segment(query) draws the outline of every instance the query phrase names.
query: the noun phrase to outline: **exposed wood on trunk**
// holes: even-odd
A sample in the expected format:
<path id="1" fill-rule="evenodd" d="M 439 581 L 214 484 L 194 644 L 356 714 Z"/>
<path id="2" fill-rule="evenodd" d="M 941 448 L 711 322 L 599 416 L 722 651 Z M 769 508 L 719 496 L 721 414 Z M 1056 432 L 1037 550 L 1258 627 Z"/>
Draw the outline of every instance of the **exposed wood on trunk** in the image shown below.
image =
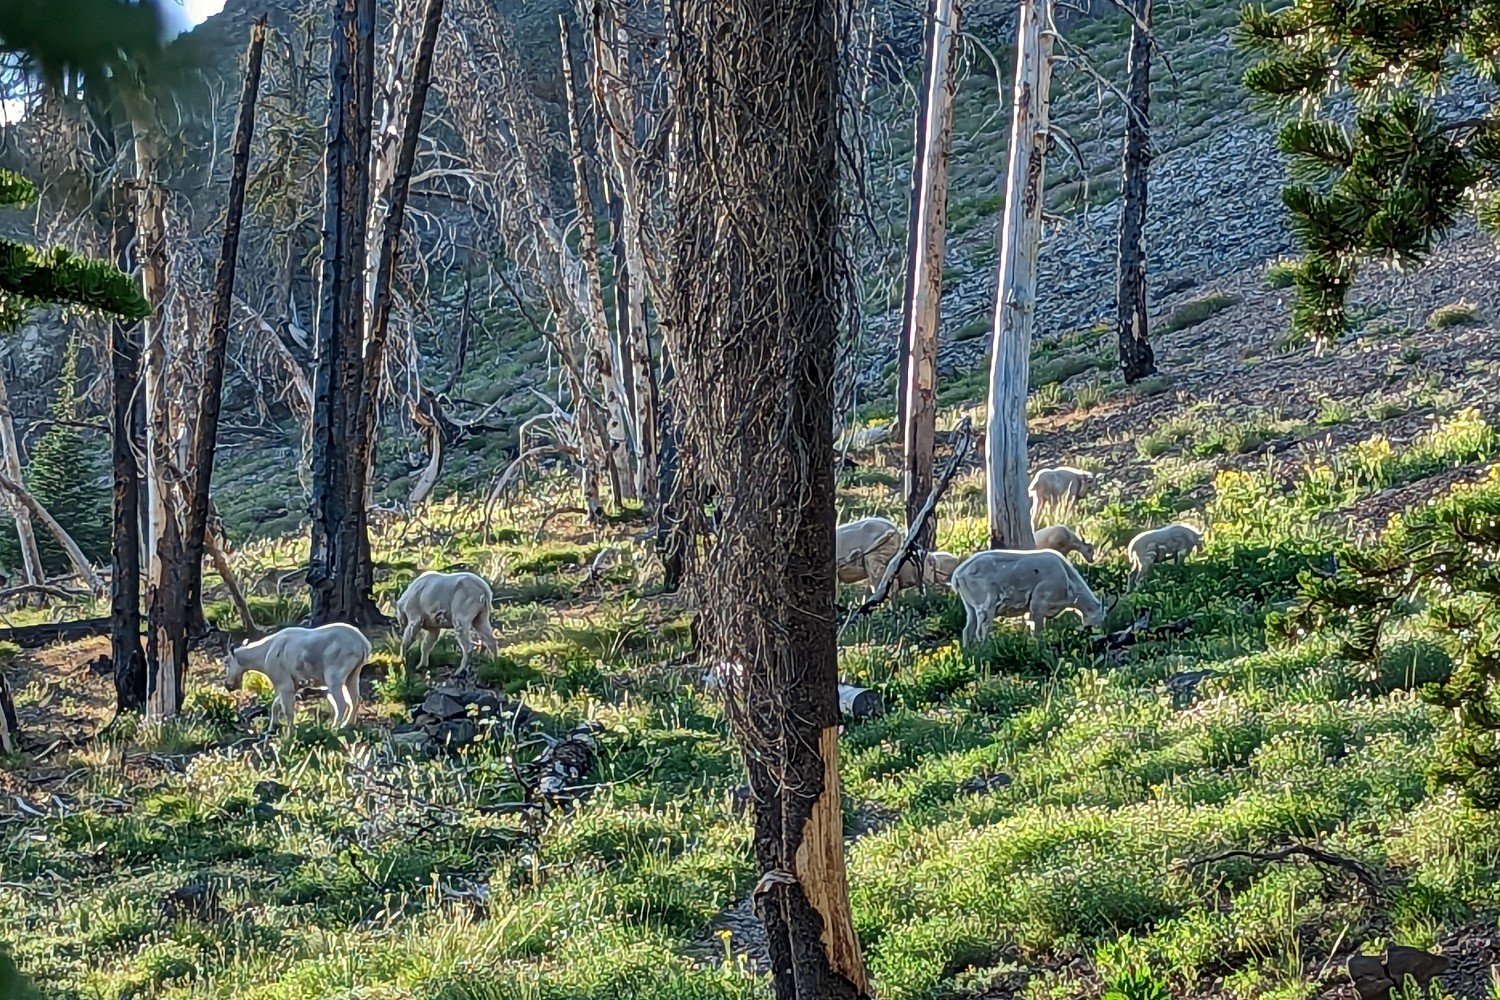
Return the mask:
<path id="1" fill-rule="evenodd" d="M 203 564 L 210 504 L 210 490 L 217 446 L 225 360 L 228 350 L 228 334 L 234 299 L 234 288 L 249 162 L 267 27 L 264 15 L 254 23 L 246 59 L 247 70 L 238 113 L 231 156 L 232 168 L 220 253 L 216 268 L 208 337 L 204 350 L 204 369 L 190 449 L 191 458 L 187 465 L 189 491 L 184 549 L 185 597 L 190 612 L 195 609 L 201 617 Z"/>
<path id="2" fill-rule="evenodd" d="M 443 429 L 440 405 L 435 395 L 424 389 L 421 401 L 410 405 L 410 415 L 415 426 L 427 435 L 429 462 L 415 481 L 407 502 L 414 506 L 427 499 L 440 476 L 444 458 L 443 447 Z"/>
<path id="3" fill-rule="evenodd" d="M 588 335 L 585 373 L 598 388 L 606 419 L 609 453 L 608 473 L 614 501 L 635 500 L 637 496 L 624 392 L 614 360 L 602 291 L 599 248 L 586 150 L 583 144 L 576 103 L 571 47 L 566 18 L 560 15 L 559 22 L 562 51 L 562 65 L 579 236 L 579 252 L 585 273 L 586 295 L 583 312 Z"/>
<path id="4" fill-rule="evenodd" d="M 917 154 L 922 164 L 913 220 L 913 253 L 908 273 L 905 392 L 903 435 L 903 490 L 908 524 L 917 524 L 916 515 L 932 491 L 936 398 L 938 339 L 946 236 L 946 208 L 955 70 L 954 48 L 958 30 L 959 0 L 935 0 L 928 32 L 923 108 L 919 118 L 924 128 Z M 916 542 L 921 551 L 933 548 L 936 524 L 925 520 Z"/>
<path id="5" fill-rule="evenodd" d="M 369 341 L 365 354 L 358 434 L 354 444 L 356 469 L 363 478 L 372 469 L 377 432 L 378 406 L 394 291 L 395 272 L 410 189 L 410 182 L 430 84 L 433 52 L 443 13 L 444 0 L 426 0 L 420 35 L 411 73 L 409 98 L 402 125 L 401 142 L 389 188 L 389 205 L 382 230 Z M 429 492 L 441 467 L 441 428 L 435 418 L 432 425 L 431 482 L 417 484 L 412 502 L 418 502 Z M 361 479 L 362 497 L 368 484 Z"/>
<path id="6" fill-rule="evenodd" d="M 165 310 L 168 270 L 164 192 L 154 179 L 156 152 L 154 140 L 142 127 L 137 127 L 135 142 L 137 197 L 136 223 L 142 292 L 154 312 L 144 320 L 145 354 L 143 370 L 147 416 L 146 449 L 148 534 L 147 539 L 147 720 L 158 722 L 174 717 L 181 708 L 187 665 L 187 615 L 183 538 L 178 506 L 173 500 L 173 418 L 170 394 L 171 357 Z"/>
<path id="7" fill-rule="evenodd" d="M 1146 289 L 1146 250 L 1144 244 L 1149 168 L 1151 159 L 1150 124 L 1151 0 L 1134 0 L 1128 63 L 1127 109 L 1123 155 L 1121 212 L 1117 252 L 1117 320 L 1119 360 L 1124 380 L 1129 385 L 1156 372 L 1154 353 L 1149 338 Z"/>
<path id="8" fill-rule="evenodd" d="M 833 416 L 836 341 L 842 316 L 839 235 L 838 6 L 825 0 L 679 0 L 666 8 L 671 129 L 669 276 L 661 304 L 692 502 L 684 511 L 699 521 L 710 497 L 718 517 L 717 529 L 693 558 L 701 587 L 698 635 L 705 660 L 745 665 L 726 699 L 754 802 L 755 908 L 765 927 L 773 994 L 779 1000 L 853 1000 L 871 993 L 847 898 L 838 756 L 839 703 L 833 590 L 835 508 Z"/>
<path id="9" fill-rule="evenodd" d="M 1010 143 L 991 362 L 986 443 L 987 496 L 990 548 L 1031 549 L 1034 543 L 1029 505 L 1026 406 L 1043 199 L 1045 158 L 1049 142 L 1048 107 L 1053 41 L 1050 0 L 1021 0 L 1017 34 L 1017 64 Z"/>
<path id="10" fill-rule="evenodd" d="M 339 621 L 369 626 L 384 620 L 373 601 L 367 581 L 373 577 L 368 535 L 361 448 L 356 447 L 363 389 L 366 227 L 370 200 L 369 161 L 376 15 L 374 0 L 341 0 L 335 14 L 329 65 L 330 92 L 324 170 L 325 185 L 322 256 L 318 292 L 312 447 L 311 543 L 308 580 L 311 592 L 311 620 L 316 623 Z"/>
<path id="11" fill-rule="evenodd" d="M 22 559 L 22 578 L 25 583 L 35 585 L 43 584 L 46 578 L 29 511 L 7 494 L 3 508 L 11 510 Z M 1 371 L 0 373 L 0 455 L 3 459 L 3 471 L 8 478 L 17 483 L 23 482 L 22 466 L 8 391 Z"/>
<path id="12" fill-rule="evenodd" d="M 23 485 L 0 473 L 0 488 L 6 491 L 46 528 L 66 554 L 74 571 L 94 595 L 102 596 L 105 590 L 103 582 L 79 547 L 64 529 Z"/>

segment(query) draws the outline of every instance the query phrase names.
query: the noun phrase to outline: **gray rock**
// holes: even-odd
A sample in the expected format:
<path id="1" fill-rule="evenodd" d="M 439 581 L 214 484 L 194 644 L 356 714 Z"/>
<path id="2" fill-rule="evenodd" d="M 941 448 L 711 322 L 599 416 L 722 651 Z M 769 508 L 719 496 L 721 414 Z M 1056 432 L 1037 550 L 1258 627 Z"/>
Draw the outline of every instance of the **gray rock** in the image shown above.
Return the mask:
<path id="1" fill-rule="evenodd" d="M 439 744 L 450 747 L 466 746 L 474 742 L 477 736 L 477 728 L 473 722 L 465 719 L 440 722 L 428 730 L 428 735 Z"/>
<path id="2" fill-rule="evenodd" d="M 260 802 L 267 803 L 277 802 L 286 797 L 290 790 L 285 785 L 270 779 L 258 782 L 254 787 L 253 791 L 255 796 Z"/>
<path id="3" fill-rule="evenodd" d="M 454 692 L 441 689 L 435 689 L 427 694 L 418 712 L 438 721 L 444 721 L 462 718 L 467 715 L 467 708 Z"/>

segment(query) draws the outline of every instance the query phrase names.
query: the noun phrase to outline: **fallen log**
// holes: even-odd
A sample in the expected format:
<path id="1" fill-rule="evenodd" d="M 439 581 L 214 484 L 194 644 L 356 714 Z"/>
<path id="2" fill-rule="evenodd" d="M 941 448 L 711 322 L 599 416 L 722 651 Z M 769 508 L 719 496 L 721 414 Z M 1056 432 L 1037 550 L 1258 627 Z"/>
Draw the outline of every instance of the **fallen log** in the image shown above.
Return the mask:
<path id="1" fill-rule="evenodd" d="M 37 648 L 58 642 L 71 641 L 110 634 L 111 621 L 108 616 L 59 622 L 52 622 L 0 629 L 0 642 L 10 642 L 22 648 Z"/>

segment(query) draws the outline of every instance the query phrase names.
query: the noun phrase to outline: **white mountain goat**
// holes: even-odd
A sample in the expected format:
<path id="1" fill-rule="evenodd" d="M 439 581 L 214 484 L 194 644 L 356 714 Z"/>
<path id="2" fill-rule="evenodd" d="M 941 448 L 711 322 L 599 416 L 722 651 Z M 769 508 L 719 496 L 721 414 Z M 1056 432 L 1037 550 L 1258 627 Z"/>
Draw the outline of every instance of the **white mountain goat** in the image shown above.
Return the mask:
<path id="1" fill-rule="evenodd" d="M 453 628 L 461 651 L 460 671 L 468 674 L 471 650 L 476 641 L 493 657 L 499 650 L 489 616 L 493 599 L 491 587 L 483 578 L 468 572 L 449 573 L 426 571 L 419 575 L 408 587 L 396 603 L 396 624 L 401 633 L 401 649 L 403 657 L 419 631 L 424 631 L 419 666 L 423 670 L 428 666 L 430 652 L 443 628 Z"/>
<path id="2" fill-rule="evenodd" d="M 995 615 L 1010 616 L 1023 615 L 1033 634 L 1039 633 L 1047 620 L 1066 610 L 1075 611 L 1087 626 L 1097 628 L 1105 619 L 1106 609 L 1076 570 L 1063 555 L 1051 550 L 990 550 L 977 553 L 964 561 L 953 574 L 951 585 L 965 605 L 966 619 L 962 640 L 964 647 L 984 640 L 989 636 Z"/>
<path id="3" fill-rule="evenodd" d="M 1062 466 L 1038 470 L 1033 476 L 1029 486 L 1029 494 L 1031 501 L 1031 515 L 1034 524 L 1043 509 L 1059 509 L 1072 505 L 1091 492 L 1095 478 L 1093 474 L 1078 468 Z"/>
<path id="4" fill-rule="evenodd" d="M 326 686 L 328 698 L 333 708 L 335 727 L 342 727 L 354 719 L 360 703 L 360 674 L 371 653 L 371 643 L 356 627 L 342 623 L 330 623 L 315 628 L 287 627 L 271 635 L 245 644 L 229 652 L 226 659 L 225 684 L 229 690 L 239 689 L 246 672 L 253 670 L 267 676 L 276 694 L 270 711 L 270 726 L 274 728 L 278 714 L 289 733 L 293 730 L 296 694 L 299 687 L 319 682 Z"/>
<path id="5" fill-rule="evenodd" d="M 1094 550 L 1092 545 L 1084 540 L 1066 525 L 1055 525 L 1038 529 L 1033 534 L 1036 549 L 1048 549 L 1062 554 L 1077 553 L 1088 563 L 1094 563 Z"/>
<path id="6" fill-rule="evenodd" d="M 1141 532 L 1131 539 L 1127 549 L 1130 566 L 1127 582 L 1127 589 L 1132 590 L 1144 583 L 1154 565 L 1166 561 L 1181 562 L 1187 554 L 1203 545 L 1203 534 L 1191 525 L 1179 522 L 1160 528 Z"/>

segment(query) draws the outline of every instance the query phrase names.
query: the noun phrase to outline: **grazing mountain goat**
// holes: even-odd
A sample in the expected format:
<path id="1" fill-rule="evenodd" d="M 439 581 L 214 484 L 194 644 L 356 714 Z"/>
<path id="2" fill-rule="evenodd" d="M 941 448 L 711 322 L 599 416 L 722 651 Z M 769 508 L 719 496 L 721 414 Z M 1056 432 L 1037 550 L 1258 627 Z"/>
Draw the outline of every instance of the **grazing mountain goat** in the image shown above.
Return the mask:
<path id="1" fill-rule="evenodd" d="M 1144 582 L 1155 564 L 1169 560 L 1180 563 L 1186 555 L 1203 544 L 1203 536 L 1199 530 L 1185 523 L 1175 523 L 1164 527 L 1142 532 L 1130 540 L 1128 547 L 1130 569 L 1127 579 L 1127 590 L 1133 590 Z"/>
<path id="2" fill-rule="evenodd" d="M 1056 525 L 1039 529 L 1034 532 L 1035 548 L 1055 551 L 1061 554 L 1077 553 L 1088 563 L 1094 563 L 1094 550 L 1092 545 L 1084 540 L 1067 526 Z"/>
<path id="3" fill-rule="evenodd" d="M 492 656 L 497 654 L 498 648 L 489 616 L 493 599 L 492 588 L 483 578 L 468 572 L 449 573 L 426 571 L 419 575 L 408 587 L 395 604 L 397 627 L 402 633 L 401 648 L 403 656 L 419 631 L 424 631 L 419 666 L 424 671 L 428 665 L 430 652 L 443 628 L 451 628 L 455 631 L 461 652 L 460 672 L 468 675 L 471 647 L 477 642 Z"/>
<path id="4" fill-rule="evenodd" d="M 289 627 L 230 651 L 226 659 L 225 685 L 230 690 L 239 689 L 246 671 L 257 671 L 269 679 L 276 694 L 270 713 L 270 727 L 274 728 L 279 713 L 288 732 L 292 732 L 297 687 L 321 681 L 326 686 L 328 698 L 333 708 L 335 727 L 342 727 L 354 719 L 360 700 L 360 671 L 371 655 L 371 643 L 356 627 L 342 623 L 330 623 L 315 628 Z"/>
<path id="5" fill-rule="evenodd" d="M 1090 493 L 1095 478 L 1093 474 L 1080 469 L 1065 466 L 1042 469 L 1036 472 L 1029 485 L 1032 518 L 1034 523 L 1042 510 L 1072 504 Z"/>
<path id="6" fill-rule="evenodd" d="M 1059 553 L 1049 550 L 989 550 L 972 555 L 956 569 L 950 583 L 965 605 L 966 619 L 962 642 L 965 647 L 984 640 L 989 636 L 995 615 L 1024 615 L 1033 634 L 1039 633 L 1046 620 L 1066 610 L 1075 611 L 1087 626 L 1098 627 L 1105 620 L 1106 610 L 1075 568 Z"/>
<path id="7" fill-rule="evenodd" d="M 872 590 L 877 587 L 891 561 L 900 555 L 904 534 L 893 522 L 881 517 L 870 517 L 840 525 L 836 532 L 836 573 L 838 584 L 866 582 Z M 959 562 L 959 558 L 947 552 L 929 552 L 924 556 L 922 582 L 946 583 Z M 909 561 L 898 573 L 892 584 L 893 591 L 918 585 L 917 567 Z"/>

